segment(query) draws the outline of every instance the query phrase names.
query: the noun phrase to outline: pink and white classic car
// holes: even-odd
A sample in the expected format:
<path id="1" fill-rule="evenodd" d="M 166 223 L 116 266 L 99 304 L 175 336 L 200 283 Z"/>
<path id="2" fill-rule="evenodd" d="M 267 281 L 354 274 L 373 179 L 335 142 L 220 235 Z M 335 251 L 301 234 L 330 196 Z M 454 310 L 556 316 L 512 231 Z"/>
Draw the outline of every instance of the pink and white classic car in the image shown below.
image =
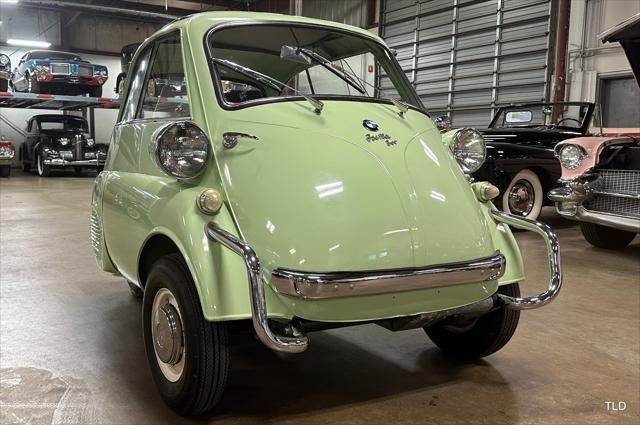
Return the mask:
<path id="1" fill-rule="evenodd" d="M 640 231 L 640 145 L 639 128 L 603 131 L 604 135 L 600 137 L 584 137 L 568 139 L 557 144 L 554 151 L 562 166 L 561 187 L 551 190 L 548 197 L 555 202 L 558 213 L 566 217 L 580 221 L 580 226 L 585 239 L 594 246 L 611 249 L 627 247 Z M 636 78 L 640 85 L 640 13 L 604 33 L 600 37 L 604 43 L 619 41 L 626 53 Z M 616 133 L 626 133 L 623 135 L 610 135 Z"/>

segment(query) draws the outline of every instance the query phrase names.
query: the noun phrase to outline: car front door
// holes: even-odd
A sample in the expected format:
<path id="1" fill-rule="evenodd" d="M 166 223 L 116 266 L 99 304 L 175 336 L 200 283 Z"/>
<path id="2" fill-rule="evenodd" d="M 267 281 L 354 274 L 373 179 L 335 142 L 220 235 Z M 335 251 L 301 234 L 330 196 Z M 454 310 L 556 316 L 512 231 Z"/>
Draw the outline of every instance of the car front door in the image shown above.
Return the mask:
<path id="1" fill-rule="evenodd" d="M 152 225 L 146 218 L 153 205 L 155 190 L 152 185 L 173 181 L 154 164 L 153 136 L 159 128 L 180 120 L 189 119 L 190 111 L 186 89 L 177 89 L 162 82 L 171 77 L 185 79 L 180 32 L 176 31 L 156 40 L 153 44 L 145 47 L 130 70 L 131 79 L 127 83 L 125 104 L 119 121 L 114 130 L 107 169 L 115 172 L 108 175 L 104 192 L 114 194 L 113 198 L 103 197 L 103 223 L 107 237 L 106 242 L 111 258 L 121 274 L 131 281 L 137 282 L 137 248 L 142 245 Z"/>

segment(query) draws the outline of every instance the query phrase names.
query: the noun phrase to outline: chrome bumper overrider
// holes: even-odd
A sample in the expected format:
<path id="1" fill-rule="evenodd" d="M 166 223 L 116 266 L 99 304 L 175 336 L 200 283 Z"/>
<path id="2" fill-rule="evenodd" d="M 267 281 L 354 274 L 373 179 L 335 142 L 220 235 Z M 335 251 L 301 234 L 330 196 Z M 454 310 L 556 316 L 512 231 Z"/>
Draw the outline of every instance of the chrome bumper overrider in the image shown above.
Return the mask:
<path id="1" fill-rule="evenodd" d="M 224 230 L 214 223 L 211 222 L 205 225 L 205 234 L 210 238 L 220 243 L 243 258 L 247 269 L 252 315 L 253 326 L 256 333 L 261 342 L 271 349 L 277 351 L 293 353 L 298 353 L 306 350 L 308 343 L 308 338 L 303 335 L 296 337 L 290 337 L 275 335 L 270 328 L 268 322 L 262 272 L 259 259 L 254 250 L 247 244 L 241 241 L 230 233 Z"/>
<path id="2" fill-rule="evenodd" d="M 495 220 L 520 229 L 531 231 L 540 235 L 544 240 L 547 248 L 549 271 L 549 280 L 547 290 L 535 296 L 520 298 L 515 298 L 500 294 L 498 295 L 506 305 L 507 308 L 518 310 L 532 309 L 541 307 L 552 301 L 558 294 L 562 285 L 562 278 L 559 242 L 556 234 L 552 231 L 550 227 L 543 223 L 519 217 L 506 213 L 494 210 L 489 211 Z"/>
<path id="3" fill-rule="evenodd" d="M 66 160 L 58 158 L 54 158 L 52 159 L 44 159 L 43 162 L 45 165 L 60 166 L 97 166 L 102 165 L 106 162 L 103 160 L 94 159 L 90 160 Z"/>
<path id="4" fill-rule="evenodd" d="M 494 255 L 476 260 L 415 269 L 392 270 L 380 272 L 330 273 L 310 274 L 277 269 L 272 276 L 272 284 L 278 292 L 307 299 L 321 299 L 387 293 L 495 280 L 504 275 L 505 265 L 505 257 L 497 251 Z M 276 335 L 269 326 L 266 307 L 263 273 L 258 256 L 250 246 L 212 222 L 205 224 L 205 233 L 207 237 L 221 244 L 243 258 L 247 270 L 253 326 L 260 341 L 271 349 L 282 352 L 297 353 L 304 351 L 308 345 L 308 338 L 297 329 L 292 328 L 293 337 Z M 558 295 L 562 282 L 558 239 L 548 226 L 542 223 L 525 219 L 497 211 L 490 211 L 496 221 L 537 233 L 543 237 L 547 246 L 550 275 L 548 287 L 545 292 L 532 297 L 516 298 L 500 294 L 494 294 L 498 299 L 498 307 L 520 310 L 538 308 L 550 302 Z M 487 299 L 465 307 L 465 311 L 481 311 L 480 307 Z"/>

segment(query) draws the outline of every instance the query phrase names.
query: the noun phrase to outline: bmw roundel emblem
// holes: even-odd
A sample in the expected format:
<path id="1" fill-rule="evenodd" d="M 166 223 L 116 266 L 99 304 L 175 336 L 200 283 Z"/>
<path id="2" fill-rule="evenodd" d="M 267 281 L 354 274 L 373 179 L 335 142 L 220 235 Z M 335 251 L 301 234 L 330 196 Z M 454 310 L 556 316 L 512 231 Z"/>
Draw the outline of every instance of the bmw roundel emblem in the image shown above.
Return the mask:
<path id="1" fill-rule="evenodd" d="M 379 127 L 378 124 L 373 121 L 365 119 L 364 121 L 363 119 L 363 126 L 367 129 L 371 131 L 378 131 Z"/>

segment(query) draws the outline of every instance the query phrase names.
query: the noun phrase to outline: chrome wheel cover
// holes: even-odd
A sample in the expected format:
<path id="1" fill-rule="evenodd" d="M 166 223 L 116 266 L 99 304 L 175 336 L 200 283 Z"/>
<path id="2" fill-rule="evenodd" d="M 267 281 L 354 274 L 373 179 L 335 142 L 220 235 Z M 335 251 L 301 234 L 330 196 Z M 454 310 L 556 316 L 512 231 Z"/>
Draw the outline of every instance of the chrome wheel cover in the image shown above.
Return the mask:
<path id="1" fill-rule="evenodd" d="M 522 179 L 515 182 L 508 194 L 508 204 L 511 213 L 525 217 L 529 215 L 532 210 L 535 203 L 535 192 L 531 183 L 527 180 Z"/>
<path id="2" fill-rule="evenodd" d="M 162 288 L 155 294 L 151 312 L 152 341 L 157 362 L 163 374 L 168 381 L 175 382 L 179 380 L 184 370 L 185 360 L 185 349 L 184 332 L 180 310 L 177 302 L 174 296 L 168 288 Z"/>

